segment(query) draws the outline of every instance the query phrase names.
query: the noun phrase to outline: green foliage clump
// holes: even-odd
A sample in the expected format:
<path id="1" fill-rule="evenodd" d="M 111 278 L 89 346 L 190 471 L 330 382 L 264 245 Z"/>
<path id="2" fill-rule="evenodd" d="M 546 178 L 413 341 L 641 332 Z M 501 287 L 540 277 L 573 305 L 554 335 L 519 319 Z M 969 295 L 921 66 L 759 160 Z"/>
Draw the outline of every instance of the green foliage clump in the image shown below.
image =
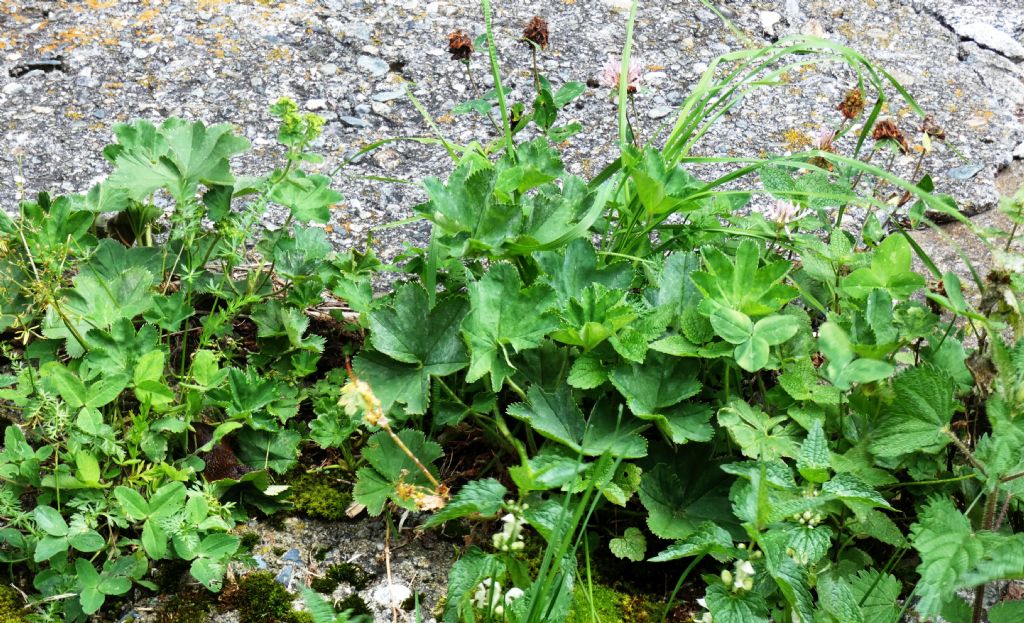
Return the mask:
<path id="1" fill-rule="evenodd" d="M 341 600 L 336 606 L 337 611 L 348 612 L 350 617 L 357 617 L 361 615 L 372 617 L 373 614 L 365 600 L 355 593 Z"/>
<path id="2" fill-rule="evenodd" d="M 23 616 L 23 606 L 22 601 L 18 593 L 12 588 L 8 586 L 0 585 L 0 623 L 26 623 L 26 619 Z"/>
<path id="3" fill-rule="evenodd" d="M 238 584 L 238 591 L 230 597 L 230 604 L 239 611 L 241 623 L 300 623 L 295 620 L 296 613 L 292 607 L 294 596 L 283 586 L 275 581 L 272 572 L 255 572 L 244 577 Z"/>
<path id="4" fill-rule="evenodd" d="M 290 490 L 292 502 L 296 511 L 308 517 L 330 521 L 338 521 L 347 519 L 346 510 L 353 499 L 351 493 L 341 489 L 340 484 L 322 473 L 308 473 L 300 476 L 292 482 Z"/>
<path id="5" fill-rule="evenodd" d="M 577 586 L 574 592 L 573 601 L 566 623 L 590 623 L 595 620 L 604 623 L 646 623 L 659 621 L 660 612 L 657 604 L 643 595 L 632 595 L 603 584 L 594 584 L 591 591 L 586 585 Z"/>
<path id="6" fill-rule="evenodd" d="M 260 541 L 260 537 L 258 533 L 252 531 L 243 533 L 240 537 L 240 549 L 246 551 L 252 551 Z"/>
<path id="7" fill-rule="evenodd" d="M 206 623 L 209 619 L 212 603 L 211 594 L 206 590 L 201 591 L 191 591 L 184 593 L 175 594 L 162 604 L 157 615 L 158 623 Z"/>
<path id="8" fill-rule="evenodd" d="M 322 594 L 331 594 L 340 583 L 347 583 L 357 590 L 365 589 L 373 575 L 358 565 L 351 563 L 344 562 L 332 565 L 326 569 L 324 576 L 313 580 L 309 586 Z"/>

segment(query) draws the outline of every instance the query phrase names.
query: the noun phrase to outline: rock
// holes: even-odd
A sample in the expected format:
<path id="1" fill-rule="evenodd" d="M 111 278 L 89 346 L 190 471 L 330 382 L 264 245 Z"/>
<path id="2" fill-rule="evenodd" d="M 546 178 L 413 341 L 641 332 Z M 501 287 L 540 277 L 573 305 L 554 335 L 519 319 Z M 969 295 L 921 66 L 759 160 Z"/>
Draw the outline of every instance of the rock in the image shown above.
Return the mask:
<path id="1" fill-rule="evenodd" d="M 1012 154 L 1012 158 L 1024 160 L 1024 142 L 1022 142 L 1013 150 Z"/>
<path id="2" fill-rule="evenodd" d="M 340 116 L 339 119 L 341 122 L 347 126 L 355 128 L 366 128 L 370 127 L 370 123 L 358 117 L 352 116 Z"/>
<path id="3" fill-rule="evenodd" d="M 652 119 L 661 119 L 666 117 L 674 111 L 674 108 L 669 106 L 658 106 L 648 111 L 647 116 Z"/>
<path id="4" fill-rule="evenodd" d="M 301 563 L 302 562 L 300 553 L 297 548 L 290 548 L 281 558 L 282 561 L 286 561 L 290 562 Z"/>
<path id="5" fill-rule="evenodd" d="M 778 12 L 772 11 L 758 11 L 758 18 L 763 31 L 768 37 L 776 37 L 775 26 L 781 21 L 782 17 Z"/>
<path id="6" fill-rule="evenodd" d="M 979 22 L 972 22 L 953 25 L 954 31 L 962 38 L 973 40 L 980 46 L 994 51 L 1016 62 L 1024 61 L 1024 45 L 1015 40 L 1013 36 L 996 28 L 990 24 Z"/>
<path id="7" fill-rule="evenodd" d="M 826 38 L 826 33 L 824 28 L 820 22 L 816 19 L 809 19 L 801 28 L 801 34 L 821 38 Z"/>
<path id="8" fill-rule="evenodd" d="M 399 607 L 412 596 L 412 590 L 403 584 L 394 584 L 388 585 L 386 584 L 377 588 L 373 593 L 373 600 L 378 604 L 382 606 L 394 608 Z"/>
<path id="9" fill-rule="evenodd" d="M 289 564 L 282 568 L 274 578 L 276 582 L 290 589 L 290 586 L 294 577 L 294 570 L 293 566 Z"/>
<path id="10" fill-rule="evenodd" d="M 312 111 L 322 110 L 327 108 L 327 101 L 324 99 L 312 99 L 307 101 L 306 105 L 306 109 Z"/>
<path id="11" fill-rule="evenodd" d="M 360 55 L 357 60 L 357 66 L 361 69 L 371 74 L 371 76 L 378 78 L 387 74 L 389 70 L 389 64 L 383 60 L 377 57 L 365 55 Z"/>
<path id="12" fill-rule="evenodd" d="M 393 90 L 391 91 L 384 91 L 376 93 L 372 96 L 372 99 L 377 102 L 388 102 L 405 97 L 405 90 Z"/>
<path id="13" fill-rule="evenodd" d="M 2 90 L 3 94 L 8 95 L 12 95 L 24 90 L 25 86 L 17 82 L 11 82 L 3 87 Z"/>
<path id="14" fill-rule="evenodd" d="M 947 174 L 952 178 L 963 181 L 971 179 L 984 169 L 984 165 L 980 164 L 969 164 L 947 170 Z"/>

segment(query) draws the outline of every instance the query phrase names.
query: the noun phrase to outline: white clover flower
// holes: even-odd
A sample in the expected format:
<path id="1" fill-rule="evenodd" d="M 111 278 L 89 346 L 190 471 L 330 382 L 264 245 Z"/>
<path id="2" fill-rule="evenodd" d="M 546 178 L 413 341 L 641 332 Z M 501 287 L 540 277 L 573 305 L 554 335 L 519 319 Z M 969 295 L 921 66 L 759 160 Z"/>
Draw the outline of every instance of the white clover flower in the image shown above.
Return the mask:
<path id="1" fill-rule="evenodd" d="M 790 201 L 777 200 L 772 206 L 765 210 L 764 215 L 766 219 L 775 223 L 781 227 L 786 227 L 791 223 L 796 221 L 806 216 L 807 212 L 794 202 Z"/>

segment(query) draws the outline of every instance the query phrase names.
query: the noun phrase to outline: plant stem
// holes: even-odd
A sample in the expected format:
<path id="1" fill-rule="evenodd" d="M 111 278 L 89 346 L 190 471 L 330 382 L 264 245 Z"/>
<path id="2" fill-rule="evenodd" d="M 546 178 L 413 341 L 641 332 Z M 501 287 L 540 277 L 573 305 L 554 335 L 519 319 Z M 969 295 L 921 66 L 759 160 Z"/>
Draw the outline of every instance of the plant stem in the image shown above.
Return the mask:
<path id="1" fill-rule="evenodd" d="M 634 26 L 638 4 L 638 0 L 633 0 L 626 25 L 625 40 L 621 61 L 618 85 L 618 118 L 620 149 L 624 151 L 629 146 L 628 135 L 627 108 L 629 67 L 633 41 Z"/>
<path id="2" fill-rule="evenodd" d="M 490 0 L 481 0 L 481 5 L 484 17 L 490 64 L 491 71 L 498 100 L 501 115 L 502 127 L 504 133 L 506 149 L 510 157 L 515 158 L 515 152 L 512 132 L 509 123 L 509 113 L 504 91 L 502 84 L 493 31 L 493 24 Z"/>

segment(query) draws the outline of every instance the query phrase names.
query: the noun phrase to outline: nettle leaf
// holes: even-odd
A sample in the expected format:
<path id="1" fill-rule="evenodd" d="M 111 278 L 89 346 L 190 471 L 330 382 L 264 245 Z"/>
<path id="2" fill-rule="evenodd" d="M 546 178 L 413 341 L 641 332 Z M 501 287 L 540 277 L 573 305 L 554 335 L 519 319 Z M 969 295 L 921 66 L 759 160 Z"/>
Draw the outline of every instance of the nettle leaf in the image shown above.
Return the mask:
<path id="1" fill-rule="evenodd" d="M 899 598 L 901 594 L 902 585 L 899 580 L 890 574 L 871 569 L 858 571 L 852 578 L 847 580 L 854 597 L 859 604 L 865 621 L 872 623 L 898 623 L 902 610 Z M 1014 622 L 1021 620 L 1013 618 Z"/>
<path id="2" fill-rule="evenodd" d="M 708 609 L 716 623 L 770 623 L 769 610 L 764 598 L 757 591 L 732 591 L 717 578 L 710 581 L 705 597 Z"/>
<path id="3" fill-rule="evenodd" d="M 734 400 L 718 411 L 718 423 L 727 429 L 735 442 L 739 445 L 743 455 L 753 459 L 772 460 L 782 457 L 796 457 L 798 450 L 794 427 L 786 415 L 770 416 L 758 407 L 752 406 L 740 400 Z"/>
<path id="4" fill-rule="evenodd" d="M 882 410 L 877 427 L 872 433 L 870 449 L 876 456 L 888 457 L 919 452 L 934 453 L 946 446 L 950 440 L 946 432 L 958 404 L 954 397 L 954 381 L 945 373 L 929 366 L 918 366 L 900 373 L 893 379 L 894 402 L 887 408 Z"/>
<path id="5" fill-rule="evenodd" d="M 645 555 L 647 545 L 645 535 L 637 528 L 631 527 L 626 529 L 622 536 L 611 539 L 609 543 L 609 549 L 615 556 L 621 559 L 627 559 L 635 562 L 639 562 L 643 560 Z"/>
<path id="6" fill-rule="evenodd" d="M 470 345 L 471 359 L 467 380 L 473 381 L 489 375 L 491 389 L 496 392 L 503 386 L 505 378 L 510 376 L 516 371 L 510 360 L 514 353 L 540 346 L 545 335 L 558 327 L 558 320 L 550 310 L 555 298 L 554 292 L 547 285 L 535 285 L 524 289 L 515 268 L 508 264 L 495 264 L 480 281 L 469 283 L 470 311 L 462 323 L 463 334 Z"/>
<path id="7" fill-rule="evenodd" d="M 342 201 L 343 197 L 340 193 L 330 188 L 331 178 L 325 175 L 307 174 L 300 170 L 292 170 L 284 180 L 275 185 L 270 195 L 270 200 L 289 209 L 296 220 L 302 223 L 314 222 L 325 223 L 330 219 L 330 207 Z"/>
<path id="8" fill-rule="evenodd" d="M 917 522 L 911 526 L 912 542 L 920 555 L 921 561 L 917 568 L 920 578 L 917 595 L 921 598 L 917 608 L 923 616 L 934 616 L 940 614 L 944 606 L 954 598 L 958 589 L 962 587 L 961 576 L 978 563 L 983 558 L 985 551 L 982 539 L 976 538 L 969 519 L 955 507 L 953 502 L 947 498 L 935 498 L 929 502 L 919 514 Z"/>
<path id="9" fill-rule="evenodd" d="M 813 623 L 814 606 L 809 586 L 808 573 L 805 567 L 800 565 L 789 555 L 791 538 L 786 530 L 771 530 L 764 534 L 759 541 L 764 555 L 765 569 L 787 602 L 793 609 L 793 622 L 798 623 Z"/>
<path id="10" fill-rule="evenodd" d="M 697 531 L 703 522 L 710 521 L 720 525 L 731 526 L 735 524 L 728 496 L 728 482 L 722 473 L 706 464 L 704 456 L 699 452 L 689 452 L 680 456 L 678 463 L 671 466 L 663 463 L 643 474 L 638 494 L 641 502 L 648 512 L 647 524 L 653 534 L 663 539 L 685 539 Z"/>
<path id="11" fill-rule="evenodd" d="M 431 527 L 454 519 L 471 516 L 493 517 L 501 510 L 507 492 L 506 488 L 493 478 L 472 481 L 463 486 L 444 508 L 436 513 L 427 520 L 423 527 Z"/>
<path id="12" fill-rule="evenodd" d="M 1017 623 L 1024 619 L 1024 600 L 1008 601 L 1002 601 L 994 605 L 989 609 L 988 618 L 990 623 Z M 881 623 L 892 623 L 887 620 Z"/>
<path id="13" fill-rule="evenodd" d="M 632 267 L 626 262 L 617 262 L 604 267 L 597 267 L 597 256 L 593 244 L 585 238 L 578 238 L 560 249 L 545 251 L 538 251 L 532 254 L 542 269 L 540 278 L 555 290 L 560 304 L 565 305 L 571 298 L 579 296 L 582 291 L 592 284 L 600 284 L 612 290 L 628 289 L 633 277 Z"/>
<path id="14" fill-rule="evenodd" d="M 881 380 L 890 376 L 895 369 L 893 365 L 881 360 L 863 358 L 857 359 L 850 339 L 844 330 L 837 324 L 828 321 L 819 328 L 819 346 L 822 352 L 829 360 L 825 370 L 825 375 L 836 389 L 849 390 L 854 383 L 867 383 Z"/>
<path id="15" fill-rule="evenodd" d="M 820 405 L 834 405 L 839 404 L 841 393 L 838 388 L 822 383 L 817 370 L 811 360 L 805 358 L 792 362 L 788 362 L 784 368 L 784 372 L 778 378 L 779 385 L 794 399 L 804 401 L 810 401 Z"/>
<path id="16" fill-rule="evenodd" d="M 837 620 L 846 623 L 865 623 L 864 617 L 855 594 L 847 583 L 841 579 L 833 578 L 832 574 L 828 573 L 818 576 L 817 589 L 820 605 Z"/>
<path id="17" fill-rule="evenodd" d="M 925 285 L 924 278 L 912 270 L 912 247 L 902 234 L 893 234 L 884 240 L 873 253 L 870 267 L 859 268 L 842 280 L 842 292 L 853 299 L 864 299 L 876 288 L 883 288 L 895 299 L 905 299 Z"/>
<path id="18" fill-rule="evenodd" d="M 649 561 L 656 562 L 671 561 L 695 556 L 710 555 L 719 560 L 723 560 L 728 556 L 734 555 L 734 551 L 732 538 L 728 531 L 712 522 L 705 522 L 698 527 L 696 531 L 686 538 L 675 543 L 656 556 L 652 557 Z"/>
<path id="19" fill-rule="evenodd" d="M 798 472 L 808 481 L 816 483 L 828 481 L 831 468 L 830 455 L 821 420 L 815 420 L 804 441 L 801 445 L 796 464 Z"/>

